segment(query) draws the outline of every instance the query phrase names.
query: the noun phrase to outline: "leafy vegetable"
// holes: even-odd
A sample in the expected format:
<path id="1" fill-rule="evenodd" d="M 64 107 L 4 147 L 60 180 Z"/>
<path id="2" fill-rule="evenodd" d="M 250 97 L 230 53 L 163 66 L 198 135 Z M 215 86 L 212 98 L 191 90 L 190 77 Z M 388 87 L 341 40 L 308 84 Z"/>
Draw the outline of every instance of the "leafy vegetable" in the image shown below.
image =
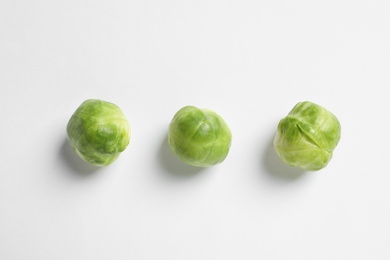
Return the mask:
<path id="1" fill-rule="evenodd" d="M 67 124 L 67 135 L 71 145 L 77 154 L 86 161 L 92 164 L 100 166 L 106 166 L 110 164 L 118 158 L 121 152 L 125 150 L 130 141 L 130 125 L 119 107 L 109 102 L 91 99 L 83 102 L 74 113 Z"/>
<path id="2" fill-rule="evenodd" d="M 311 102 L 299 102 L 289 113 L 286 117 L 279 122 L 278 129 L 274 142 L 275 149 L 281 159 L 286 163 L 292 166 L 296 166 L 305 170 L 314 171 L 322 169 L 328 164 L 332 157 L 333 151 L 340 140 L 341 128 L 339 121 L 331 112 L 320 106 Z"/>
<path id="3" fill-rule="evenodd" d="M 169 126 L 168 142 L 173 153 L 182 161 L 193 166 L 206 167 L 220 163 L 225 160 L 229 151 L 232 139 L 231 132 L 227 124 L 219 115 L 212 111 L 207 109 L 200 109 L 193 106 L 186 106 L 179 110 L 174 116 Z"/>

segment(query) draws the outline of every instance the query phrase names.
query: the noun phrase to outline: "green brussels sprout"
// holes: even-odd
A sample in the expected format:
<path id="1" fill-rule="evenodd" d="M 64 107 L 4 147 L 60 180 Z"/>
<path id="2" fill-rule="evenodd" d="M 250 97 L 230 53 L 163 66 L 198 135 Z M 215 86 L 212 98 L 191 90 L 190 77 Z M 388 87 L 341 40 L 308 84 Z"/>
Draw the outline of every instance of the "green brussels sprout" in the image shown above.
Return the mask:
<path id="1" fill-rule="evenodd" d="M 207 109 L 200 109 L 193 106 L 187 106 L 180 109 L 174 116 L 169 126 L 168 141 L 171 151 L 182 161 L 192 166 L 205 167 L 211 166 L 222 162 L 226 158 L 230 148 L 232 137 L 231 132 L 227 124 L 219 115 L 212 111 Z"/>
<path id="2" fill-rule="evenodd" d="M 130 125 L 119 107 L 114 104 L 104 101 L 91 99 L 85 101 L 79 106 L 70 119 L 67 125 L 67 135 L 72 147 L 79 156 L 84 160 L 94 165 L 101 166 L 106 166 L 110 164 L 118 158 L 121 152 L 125 150 L 130 141 Z"/>
<path id="3" fill-rule="evenodd" d="M 325 167 L 331 159 L 333 151 L 340 140 L 341 128 L 339 121 L 331 112 L 320 106 L 311 102 L 299 102 L 289 113 L 286 117 L 281 120 L 278 125 L 278 130 L 274 142 L 275 149 L 280 158 L 286 163 L 292 166 L 296 166 L 309 171 L 316 171 Z"/>

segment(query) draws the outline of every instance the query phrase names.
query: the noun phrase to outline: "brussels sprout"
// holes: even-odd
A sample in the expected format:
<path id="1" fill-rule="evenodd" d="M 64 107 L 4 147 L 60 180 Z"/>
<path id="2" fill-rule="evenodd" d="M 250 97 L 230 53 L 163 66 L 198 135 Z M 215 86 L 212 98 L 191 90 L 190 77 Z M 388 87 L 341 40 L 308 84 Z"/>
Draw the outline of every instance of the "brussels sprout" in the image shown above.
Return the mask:
<path id="1" fill-rule="evenodd" d="M 230 129 L 223 119 L 219 115 L 212 111 L 207 109 L 200 109 L 193 106 L 186 106 L 179 110 L 174 116 L 169 126 L 168 141 L 171 150 L 180 160 L 192 166 L 205 167 L 211 166 L 220 163 L 225 160 L 230 148 L 232 138 Z"/>
<path id="2" fill-rule="evenodd" d="M 125 150 L 130 141 L 130 125 L 119 107 L 112 103 L 100 100 L 95 100 L 91 99 L 83 102 L 74 113 L 67 124 L 67 135 L 72 147 L 79 156 L 84 160 L 94 165 L 101 166 L 106 166 L 110 164 L 118 158 L 121 152 Z"/>
<path id="3" fill-rule="evenodd" d="M 278 125 L 278 130 L 274 142 L 275 149 L 280 158 L 286 163 L 292 166 L 296 166 L 309 171 L 316 171 L 325 167 L 331 159 L 333 151 L 340 140 L 341 127 L 339 121 L 333 114 L 322 107 L 311 102 L 299 102 L 290 112 L 287 116 L 280 121 Z"/>

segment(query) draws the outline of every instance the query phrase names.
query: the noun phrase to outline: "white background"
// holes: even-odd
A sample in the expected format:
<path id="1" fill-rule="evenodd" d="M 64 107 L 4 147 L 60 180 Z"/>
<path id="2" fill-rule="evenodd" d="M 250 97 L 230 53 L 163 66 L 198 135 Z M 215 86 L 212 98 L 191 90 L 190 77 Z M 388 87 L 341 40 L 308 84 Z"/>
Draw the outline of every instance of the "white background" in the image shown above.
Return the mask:
<path id="1" fill-rule="evenodd" d="M 0 127 L 0 260 L 37 259 L 41 260 L 80 259 L 190 260 L 315 259 L 390 259 L 390 103 L 390 4 L 389 0 L 271 1 L 248 0 L 226 1 L 146 0 L 98 1 L 0 0 Z M 275 153 L 272 144 L 278 121 L 285 116 L 296 103 L 305 100 L 316 102 L 334 113 L 342 123 L 342 138 L 329 165 L 321 171 L 303 173 L 282 163 Z M 77 107 L 88 98 L 97 98 L 115 103 L 123 110 L 132 127 L 132 142 L 115 163 L 105 168 L 92 167 L 77 157 L 66 141 L 66 124 Z M 168 124 L 176 111 L 187 104 L 214 110 L 226 120 L 234 134 L 230 154 L 223 163 L 207 169 L 200 169 L 184 165 L 171 154 L 166 141 Z"/>

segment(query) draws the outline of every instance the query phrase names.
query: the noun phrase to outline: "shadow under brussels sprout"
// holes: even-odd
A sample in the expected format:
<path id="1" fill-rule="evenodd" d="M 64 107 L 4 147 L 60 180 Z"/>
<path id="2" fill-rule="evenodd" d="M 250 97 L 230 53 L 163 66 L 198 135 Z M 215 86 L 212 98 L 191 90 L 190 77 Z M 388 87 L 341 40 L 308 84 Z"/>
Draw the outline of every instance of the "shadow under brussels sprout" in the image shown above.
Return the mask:
<path id="1" fill-rule="evenodd" d="M 280 179 L 289 180 L 294 180 L 299 178 L 304 175 L 306 171 L 298 167 L 289 166 L 281 160 L 276 152 L 273 144 L 274 136 L 271 137 L 263 152 L 263 159 L 261 163 L 263 167 L 270 176 Z"/>
<path id="2" fill-rule="evenodd" d="M 163 139 L 160 146 L 159 155 L 158 153 L 160 163 L 166 173 L 170 175 L 170 177 L 174 177 L 178 179 L 187 178 L 194 176 L 207 169 L 206 167 L 197 167 L 189 165 L 183 162 L 173 154 L 169 147 L 167 134 Z"/>
<path id="3" fill-rule="evenodd" d="M 81 159 L 72 148 L 67 138 L 65 138 L 60 148 L 59 154 L 64 163 L 72 172 L 81 176 L 86 176 L 95 172 L 99 171 L 102 167 L 95 166 Z"/>

